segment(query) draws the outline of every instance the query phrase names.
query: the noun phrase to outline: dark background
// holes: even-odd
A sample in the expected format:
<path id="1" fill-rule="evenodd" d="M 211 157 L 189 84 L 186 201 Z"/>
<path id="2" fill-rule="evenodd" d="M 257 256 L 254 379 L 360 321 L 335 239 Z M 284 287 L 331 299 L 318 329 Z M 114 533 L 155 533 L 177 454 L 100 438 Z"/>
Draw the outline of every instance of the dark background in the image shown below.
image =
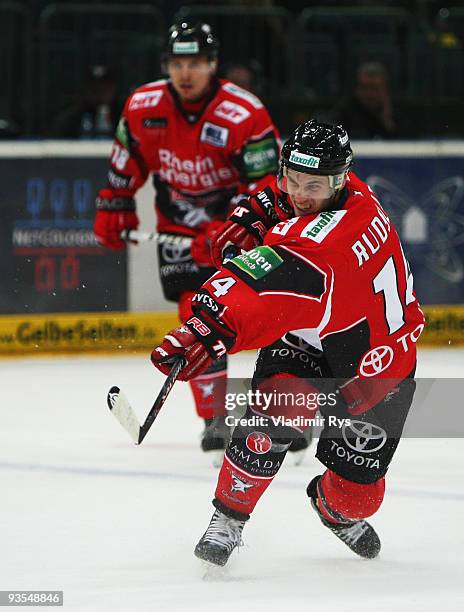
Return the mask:
<path id="1" fill-rule="evenodd" d="M 241 61 L 253 68 L 256 90 L 268 106 L 283 135 L 312 114 L 326 111 L 351 89 L 356 68 L 361 61 L 381 61 L 387 68 L 398 127 L 397 138 L 462 138 L 464 134 L 462 115 L 464 87 L 464 3 L 455 1 L 403 0 L 378 3 L 363 1 L 289 2 L 266 0 L 259 2 L 204 2 L 199 5 L 186 2 L 91 2 L 87 1 L 50 3 L 43 0 L 0 2 L 0 132 L 5 137 L 33 138 L 47 136 L 51 122 L 58 112 L 72 104 L 82 87 L 86 66 L 98 62 L 111 63 L 115 70 L 121 102 L 136 87 L 161 76 L 160 58 L 169 25 L 176 19 L 189 16 L 201 17 L 213 26 L 221 43 L 221 71 L 232 62 Z"/>

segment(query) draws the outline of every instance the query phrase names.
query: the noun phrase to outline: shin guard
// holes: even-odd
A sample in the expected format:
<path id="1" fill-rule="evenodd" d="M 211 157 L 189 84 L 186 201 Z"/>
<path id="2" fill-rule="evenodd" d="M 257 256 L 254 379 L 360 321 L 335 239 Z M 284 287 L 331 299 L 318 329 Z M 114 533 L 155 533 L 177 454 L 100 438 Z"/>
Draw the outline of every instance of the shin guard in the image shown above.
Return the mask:
<path id="1" fill-rule="evenodd" d="M 215 495 L 221 506 L 248 516 L 277 473 L 284 459 L 291 442 L 291 438 L 285 428 L 276 427 L 271 419 L 254 413 L 248 408 L 246 415 L 235 429 L 231 440 L 227 448 L 219 476 Z"/>
<path id="2" fill-rule="evenodd" d="M 204 419 L 212 419 L 219 416 L 225 416 L 226 412 L 225 407 L 225 398 L 227 386 L 227 362 L 225 358 L 221 358 L 214 362 L 205 373 L 189 381 L 190 386 L 194 398 L 197 415 Z"/>
<path id="3" fill-rule="evenodd" d="M 319 510 L 328 521 L 334 522 L 363 519 L 372 515 L 378 510 L 384 498 L 385 486 L 385 481 L 384 477 L 373 483 L 367 484 L 361 484 L 350 481 L 336 474 L 330 470 L 326 470 L 324 474 L 317 483 L 317 498 Z"/>

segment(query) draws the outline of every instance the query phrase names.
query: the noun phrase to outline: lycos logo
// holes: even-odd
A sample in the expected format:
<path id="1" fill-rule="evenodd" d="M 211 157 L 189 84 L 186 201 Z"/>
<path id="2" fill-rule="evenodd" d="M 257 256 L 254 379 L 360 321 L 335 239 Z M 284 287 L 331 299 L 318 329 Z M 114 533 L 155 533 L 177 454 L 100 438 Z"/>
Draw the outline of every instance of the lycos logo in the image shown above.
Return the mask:
<path id="1" fill-rule="evenodd" d="M 394 354 L 393 348 L 384 345 L 372 349 L 365 354 L 362 359 L 360 365 L 360 372 L 363 377 L 371 377 L 379 374 L 388 368 L 392 362 Z"/>
<path id="2" fill-rule="evenodd" d="M 246 441 L 246 445 L 248 449 L 254 453 L 259 454 L 263 454 L 267 453 L 271 449 L 272 443 L 271 439 L 267 434 L 260 432 L 253 432 L 247 436 Z"/>
<path id="3" fill-rule="evenodd" d="M 368 422 L 357 420 L 351 420 L 349 425 L 344 425 L 342 429 L 342 436 L 347 446 L 353 450 L 362 453 L 371 453 L 380 450 L 384 445 L 387 439 L 386 431 L 380 427 Z"/>

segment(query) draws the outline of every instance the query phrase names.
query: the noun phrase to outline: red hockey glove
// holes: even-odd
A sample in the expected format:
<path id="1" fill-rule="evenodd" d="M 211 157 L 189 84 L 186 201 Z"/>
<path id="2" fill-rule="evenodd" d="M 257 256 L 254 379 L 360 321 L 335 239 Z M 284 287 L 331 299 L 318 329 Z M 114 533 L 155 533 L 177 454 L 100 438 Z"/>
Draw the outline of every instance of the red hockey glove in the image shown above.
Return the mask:
<path id="1" fill-rule="evenodd" d="M 247 228 L 233 221 L 226 221 L 223 225 L 221 229 L 217 231 L 211 242 L 211 258 L 215 267 L 221 268 L 227 247 L 233 246 L 237 248 L 240 255 L 240 250 L 247 251 L 259 245 L 260 241 L 255 235 L 251 234 Z"/>
<path id="2" fill-rule="evenodd" d="M 198 266 L 209 266 L 213 268 L 214 264 L 211 257 L 211 243 L 219 228 L 222 228 L 224 222 L 215 220 L 209 223 L 205 231 L 197 235 L 192 242 L 191 247 L 191 255 L 193 259 Z"/>
<path id="3" fill-rule="evenodd" d="M 238 204 L 222 228 L 218 229 L 211 239 L 211 257 L 216 267 L 220 268 L 222 264 L 227 248 L 233 246 L 239 251 L 247 251 L 261 244 L 267 230 L 266 221 L 263 214 L 254 208 L 252 200 L 244 198 Z"/>
<path id="4" fill-rule="evenodd" d="M 232 346 L 235 340 L 235 335 L 228 327 L 209 317 L 206 313 L 202 313 L 202 318 L 194 316 L 189 319 L 180 327 L 173 330 L 166 335 L 162 343 L 152 351 L 151 358 L 152 364 L 167 376 L 170 372 L 173 358 L 177 356 L 183 356 L 186 362 L 178 377 L 179 380 L 189 380 L 204 372 L 214 360 L 225 354 Z"/>
<path id="5" fill-rule="evenodd" d="M 111 249 L 118 250 L 125 248 L 126 244 L 120 237 L 121 231 L 126 230 L 138 229 L 139 220 L 135 212 L 135 202 L 132 197 L 111 197 L 111 193 L 106 190 L 101 190 L 100 194 L 96 201 L 96 207 L 97 209 L 94 224 L 94 233 L 97 241 L 100 245 Z"/>
<path id="6" fill-rule="evenodd" d="M 209 355 L 206 348 L 186 326 L 183 326 L 170 331 L 165 337 L 162 343 L 151 352 L 151 360 L 154 366 L 167 376 L 170 372 L 173 360 L 177 356 L 183 356 L 186 362 L 179 375 L 177 380 L 188 380 L 197 376 L 206 370 L 213 360 Z"/>

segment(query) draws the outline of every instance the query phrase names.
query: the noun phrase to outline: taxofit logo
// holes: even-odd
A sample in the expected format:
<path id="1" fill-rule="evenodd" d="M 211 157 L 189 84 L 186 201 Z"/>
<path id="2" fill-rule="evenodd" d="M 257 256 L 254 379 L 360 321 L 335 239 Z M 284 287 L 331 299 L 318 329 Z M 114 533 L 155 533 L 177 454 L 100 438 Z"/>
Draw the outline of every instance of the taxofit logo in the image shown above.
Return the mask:
<path id="1" fill-rule="evenodd" d="M 292 151 L 289 158 L 290 162 L 303 166 L 311 168 L 319 168 L 320 158 L 302 153 L 296 151 Z"/>
<path id="2" fill-rule="evenodd" d="M 326 211 L 321 213 L 305 227 L 301 233 L 302 238 L 303 237 L 309 238 L 317 243 L 321 243 L 324 238 L 332 231 L 343 218 L 347 211 L 345 210 L 341 210 L 339 211 Z"/>
<path id="3" fill-rule="evenodd" d="M 173 54 L 181 54 L 186 55 L 191 54 L 195 54 L 199 53 L 199 45 L 197 41 L 190 41 L 186 42 L 174 42 L 173 47 Z"/>

